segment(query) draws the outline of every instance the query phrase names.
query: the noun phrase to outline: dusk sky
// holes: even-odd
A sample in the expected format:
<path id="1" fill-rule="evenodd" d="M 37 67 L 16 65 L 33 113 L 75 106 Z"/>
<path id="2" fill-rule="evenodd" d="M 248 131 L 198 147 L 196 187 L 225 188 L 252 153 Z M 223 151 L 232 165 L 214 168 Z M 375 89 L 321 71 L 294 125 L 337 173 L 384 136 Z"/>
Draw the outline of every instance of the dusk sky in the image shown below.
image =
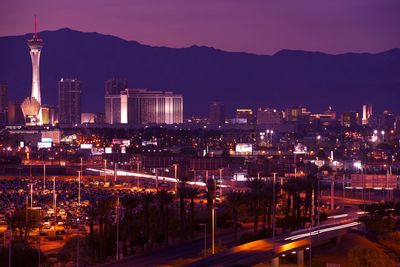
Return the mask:
<path id="1" fill-rule="evenodd" d="M 272 54 L 282 49 L 297 49 L 332 53 L 355 52 L 379 52 L 400 46 L 400 0 L 357 0 L 353 1 L 343 0 L 274 1 L 258 0 L 204 0 L 200 1 L 178 0 L 159 1 L 145 0 L 71 0 L 65 1 L 43 0 L 2 0 L 0 6 L 0 35 L 18 35 L 32 32 L 34 13 L 38 16 L 39 30 L 53 30 L 66 27 L 83 31 L 95 31 L 101 33 L 114 35 L 129 40 L 135 40 L 144 44 L 174 47 L 185 47 L 193 45 L 205 45 L 231 51 L 243 51 L 261 54 Z"/>

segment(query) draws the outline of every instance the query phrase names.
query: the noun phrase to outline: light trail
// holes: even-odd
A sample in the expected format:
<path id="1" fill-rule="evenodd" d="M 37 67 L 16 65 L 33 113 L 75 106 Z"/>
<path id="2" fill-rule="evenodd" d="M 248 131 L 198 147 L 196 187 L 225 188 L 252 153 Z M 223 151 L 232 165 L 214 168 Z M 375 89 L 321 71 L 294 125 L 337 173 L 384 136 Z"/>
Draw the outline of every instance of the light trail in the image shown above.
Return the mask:
<path id="1" fill-rule="evenodd" d="M 352 222 L 347 224 L 335 226 L 334 227 L 324 228 L 319 230 L 306 233 L 292 236 L 284 239 L 286 241 L 291 240 L 289 241 L 294 241 L 303 238 L 313 236 L 324 233 L 338 230 L 342 229 L 349 228 L 357 226 L 361 224 L 360 222 Z"/>

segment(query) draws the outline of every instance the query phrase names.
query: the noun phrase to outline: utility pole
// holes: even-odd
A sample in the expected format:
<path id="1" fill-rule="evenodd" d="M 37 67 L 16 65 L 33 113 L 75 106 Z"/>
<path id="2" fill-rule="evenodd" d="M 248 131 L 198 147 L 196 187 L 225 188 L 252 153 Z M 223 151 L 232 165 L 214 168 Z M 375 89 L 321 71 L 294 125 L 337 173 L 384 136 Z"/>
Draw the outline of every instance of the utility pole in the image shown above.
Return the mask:
<path id="1" fill-rule="evenodd" d="M 272 213 L 272 217 L 273 237 L 273 249 L 275 252 L 275 234 L 276 228 L 275 230 L 276 220 L 276 201 L 275 197 L 276 195 L 275 191 L 276 177 L 277 173 L 273 173 L 273 204 Z"/>
<path id="2" fill-rule="evenodd" d="M 80 263 L 79 260 L 80 262 L 80 231 L 79 218 L 77 218 L 78 229 L 77 242 L 77 255 L 76 266 L 79 267 Z"/>
<path id="3" fill-rule="evenodd" d="M 138 191 L 140 187 L 140 176 L 139 178 L 140 172 L 140 164 L 141 163 L 137 162 L 137 175 L 138 173 L 137 180 L 137 187 Z"/>
<path id="4" fill-rule="evenodd" d="M 174 171 L 175 185 L 175 192 L 177 192 L 177 183 L 178 185 L 177 176 L 177 169 L 178 165 L 176 164 L 174 164 Z"/>
<path id="5" fill-rule="evenodd" d="M 30 183 L 30 207 L 32 210 L 33 206 L 33 183 Z"/>
<path id="6" fill-rule="evenodd" d="M 44 162 L 43 167 L 43 191 L 47 190 L 46 189 L 46 165 Z"/>
<path id="7" fill-rule="evenodd" d="M 53 209 L 55 217 L 55 223 L 57 218 L 56 207 L 56 178 L 57 177 L 53 176 Z"/>
<path id="8" fill-rule="evenodd" d="M 119 212 L 119 208 L 120 204 L 119 197 L 117 197 L 116 214 L 116 218 L 117 222 L 116 220 L 117 228 L 117 235 L 116 240 L 117 238 L 116 251 L 116 260 L 119 260 L 119 215 L 120 217 Z"/>
<path id="9" fill-rule="evenodd" d="M 106 183 L 107 174 L 106 172 L 107 164 L 107 159 L 105 159 L 104 162 L 104 187 Z"/>
<path id="10" fill-rule="evenodd" d="M 215 198 L 216 182 L 214 178 L 213 180 L 213 189 L 212 212 L 212 222 L 211 226 L 212 238 L 212 255 L 216 254 L 215 253 Z"/>

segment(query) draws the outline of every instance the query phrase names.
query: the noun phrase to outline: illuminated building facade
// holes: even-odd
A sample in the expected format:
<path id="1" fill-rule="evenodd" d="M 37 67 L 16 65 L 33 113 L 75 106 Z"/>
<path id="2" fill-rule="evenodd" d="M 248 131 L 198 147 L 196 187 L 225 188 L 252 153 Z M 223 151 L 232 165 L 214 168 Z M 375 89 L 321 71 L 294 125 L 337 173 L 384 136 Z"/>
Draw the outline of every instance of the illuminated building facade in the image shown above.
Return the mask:
<path id="1" fill-rule="evenodd" d="M 346 111 L 348 112 L 343 112 L 342 117 L 342 126 L 350 128 L 351 127 L 356 127 L 359 123 L 359 116 L 358 112 L 352 111 Z"/>
<path id="2" fill-rule="evenodd" d="M 275 109 L 267 108 L 259 108 L 257 111 L 257 124 L 277 124 L 281 123 L 283 117 L 281 112 Z"/>
<path id="3" fill-rule="evenodd" d="M 245 119 L 247 123 L 252 123 L 254 121 L 254 117 L 253 110 L 248 108 L 240 108 L 236 109 L 236 119 Z"/>
<path id="4" fill-rule="evenodd" d="M 364 105 L 363 106 L 363 110 L 362 125 L 366 125 L 369 124 L 369 120 L 372 115 L 373 115 L 372 110 L 372 104 L 366 104 Z"/>
<path id="5" fill-rule="evenodd" d="M 121 95 L 121 123 L 126 123 L 131 125 L 152 124 L 174 124 L 183 122 L 183 96 L 172 92 L 154 91 L 149 91 L 146 89 L 126 89 Z"/>

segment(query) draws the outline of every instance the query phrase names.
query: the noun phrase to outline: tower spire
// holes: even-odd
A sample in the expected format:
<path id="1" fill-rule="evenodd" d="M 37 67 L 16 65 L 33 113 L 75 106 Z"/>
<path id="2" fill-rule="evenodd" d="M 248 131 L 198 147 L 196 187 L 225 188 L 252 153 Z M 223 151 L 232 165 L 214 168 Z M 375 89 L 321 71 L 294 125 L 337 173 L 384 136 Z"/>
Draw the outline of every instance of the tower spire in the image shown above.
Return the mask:
<path id="1" fill-rule="evenodd" d="M 37 22 L 36 13 L 34 16 L 34 34 L 36 37 L 37 33 Z"/>

